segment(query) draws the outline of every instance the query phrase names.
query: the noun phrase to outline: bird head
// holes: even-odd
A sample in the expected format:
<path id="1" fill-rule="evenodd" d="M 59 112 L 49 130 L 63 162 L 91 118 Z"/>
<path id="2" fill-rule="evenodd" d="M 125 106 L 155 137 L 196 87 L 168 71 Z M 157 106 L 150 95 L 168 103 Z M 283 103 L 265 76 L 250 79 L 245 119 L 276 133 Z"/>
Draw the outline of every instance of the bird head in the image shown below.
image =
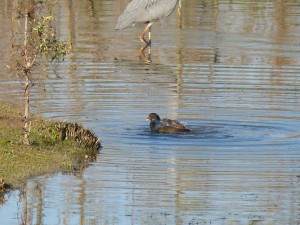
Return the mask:
<path id="1" fill-rule="evenodd" d="M 160 117 L 155 113 L 150 113 L 146 119 L 148 120 L 155 121 L 160 121 Z"/>

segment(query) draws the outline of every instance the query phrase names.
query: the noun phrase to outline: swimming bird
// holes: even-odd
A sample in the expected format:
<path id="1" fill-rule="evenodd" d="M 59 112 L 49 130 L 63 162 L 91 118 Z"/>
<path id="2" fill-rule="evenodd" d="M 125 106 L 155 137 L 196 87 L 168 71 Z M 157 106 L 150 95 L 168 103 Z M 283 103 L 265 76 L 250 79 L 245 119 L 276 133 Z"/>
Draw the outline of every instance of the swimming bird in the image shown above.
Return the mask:
<path id="1" fill-rule="evenodd" d="M 186 127 L 186 126 L 175 120 L 164 118 L 162 121 L 160 118 L 156 113 L 150 113 L 147 118 L 147 120 L 150 120 L 150 127 L 151 131 L 159 133 L 181 133 L 190 132 L 190 129 Z"/>
<path id="2" fill-rule="evenodd" d="M 153 23 L 158 21 L 170 15 L 174 10 L 179 1 L 180 0 L 132 0 L 128 5 L 121 16 L 119 17 L 118 22 L 116 26 L 116 30 L 122 30 L 126 28 L 134 26 L 137 23 L 146 23 L 147 25 L 143 31 L 140 36 L 140 40 L 148 46 L 152 45 L 151 44 L 151 27 Z M 148 42 L 144 37 L 148 30 L 149 36 Z"/>

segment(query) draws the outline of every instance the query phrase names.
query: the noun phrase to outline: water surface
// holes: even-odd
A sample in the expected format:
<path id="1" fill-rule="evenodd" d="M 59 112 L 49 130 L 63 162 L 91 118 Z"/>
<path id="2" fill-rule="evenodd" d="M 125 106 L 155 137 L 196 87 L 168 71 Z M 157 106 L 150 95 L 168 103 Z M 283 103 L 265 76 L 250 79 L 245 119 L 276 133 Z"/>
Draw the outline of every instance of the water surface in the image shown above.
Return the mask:
<path id="1" fill-rule="evenodd" d="M 300 153 L 299 115 L 300 107 L 300 44 L 300 4 L 296 1 L 228 1 L 183 1 L 182 18 L 175 13 L 153 27 L 152 65 L 146 65 L 138 58 L 138 51 L 141 46 L 138 37 L 143 25 L 119 32 L 113 31 L 117 20 L 128 1 L 59 1 L 58 18 L 60 36 L 71 40 L 74 46 L 73 53 L 62 64 L 48 64 L 47 75 L 36 79 L 36 84 L 33 89 L 32 110 L 50 118 L 80 122 L 92 129 L 102 138 L 103 148 L 98 158 L 84 170 L 73 175 L 63 174 L 34 178 L 27 183 L 25 197 L 14 191 L 6 195 L 6 203 L 0 209 L 1 224 L 20 224 L 24 215 L 23 203 L 26 198 L 27 224 L 232 224 L 300 224 Z M 156 112 L 162 117 L 178 119 L 191 128 L 192 132 L 187 134 L 154 134 L 149 131 L 149 123 L 145 119 L 150 112 Z M 21 103 L 19 82 L 7 81 L 7 74 L 1 71 L 1 95 Z M 7 19 L 11 8 L 10 3 L 1 3 L 1 19 Z M 9 43 L 9 34 L 0 34 L 1 43 Z M 5 61 L 7 49 L 0 51 Z M 3 30 L 10 29 L 3 24 Z"/>

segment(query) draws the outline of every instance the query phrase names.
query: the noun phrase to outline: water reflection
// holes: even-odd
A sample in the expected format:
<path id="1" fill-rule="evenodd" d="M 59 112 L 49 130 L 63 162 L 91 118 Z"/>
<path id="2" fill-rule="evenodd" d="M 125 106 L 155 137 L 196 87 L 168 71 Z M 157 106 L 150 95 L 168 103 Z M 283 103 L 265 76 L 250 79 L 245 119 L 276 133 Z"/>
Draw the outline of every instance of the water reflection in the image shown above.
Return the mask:
<path id="1" fill-rule="evenodd" d="M 0 209 L 1 224 L 20 224 L 25 217 L 28 224 L 230 224 L 298 224 L 300 220 L 299 211 L 300 182 L 299 155 L 299 113 L 300 109 L 299 82 L 299 22 L 300 8 L 298 2 L 274 1 L 254 2 L 200 1 L 192 0 L 182 1 L 181 20 L 174 14 L 156 25 L 150 66 L 139 61 L 139 41 L 135 39 L 143 26 L 119 33 L 114 31 L 116 20 L 128 1 L 59 1 L 58 17 L 61 36 L 71 38 L 75 53 L 60 65 L 49 65 L 47 78 L 37 81 L 33 96 L 34 110 L 51 118 L 78 121 L 91 128 L 102 138 L 104 147 L 97 161 L 80 173 L 73 176 L 63 174 L 33 179 L 27 183 L 25 195 L 20 199 L 18 190 L 5 196 L 7 201 Z M 151 112 L 183 121 L 194 131 L 189 134 L 160 135 L 149 132 L 149 125 L 145 118 Z M 17 100 L 20 93 L 17 82 L 7 82 L 7 74 L 1 71 L 1 96 L 7 96 Z M 0 17 L 9 23 L 10 3 L 6 1 L 0 7 Z M 9 26 L 3 22 L 0 46 L 8 45 Z M 3 48 L 1 62 L 6 59 L 8 49 Z"/>
<path id="2" fill-rule="evenodd" d="M 140 49 L 140 59 L 144 62 L 146 63 L 144 64 L 150 64 L 152 62 L 151 57 L 151 44 L 149 45 L 150 44 L 146 44 L 145 46 Z M 145 52 L 146 49 L 146 54 Z"/>
<path id="3" fill-rule="evenodd" d="M 143 2 L 135 1 L 130 2 L 126 7 L 123 12 L 118 19 L 116 26 L 116 30 L 123 30 L 132 27 L 137 23 L 142 23 L 147 24 L 143 31 L 139 37 L 140 41 L 145 44 L 140 50 L 140 58 L 147 64 L 151 64 L 151 46 L 152 42 L 151 35 L 151 29 L 153 24 L 163 19 L 171 14 L 175 9 L 179 2 L 178 16 L 182 18 L 181 13 L 182 3 L 177 0 L 172 0 L 167 4 L 162 2 L 144 1 Z M 148 36 L 148 38 L 145 38 L 146 33 Z M 147 48 L 147 54 L 144 53 Z"/>

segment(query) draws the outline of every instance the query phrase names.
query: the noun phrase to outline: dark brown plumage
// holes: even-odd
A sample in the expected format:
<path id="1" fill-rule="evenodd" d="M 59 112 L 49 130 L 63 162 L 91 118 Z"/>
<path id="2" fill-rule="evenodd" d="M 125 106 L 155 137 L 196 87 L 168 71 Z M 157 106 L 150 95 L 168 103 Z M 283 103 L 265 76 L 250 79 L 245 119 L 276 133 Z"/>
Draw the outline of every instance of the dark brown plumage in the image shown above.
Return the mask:
<path id="1" fill-rule="evenodd" d="M 160 118 L 156 113 L 150 113 L 148 117 L 147 116 L 147 120 L 150 120 L 150 127 L 151 131 L 159 133 L 181 133 L 190 132 L 190 129 L 186 127 L 186 126 L 175 120 L 164 118 L 162 121 Z"/>

